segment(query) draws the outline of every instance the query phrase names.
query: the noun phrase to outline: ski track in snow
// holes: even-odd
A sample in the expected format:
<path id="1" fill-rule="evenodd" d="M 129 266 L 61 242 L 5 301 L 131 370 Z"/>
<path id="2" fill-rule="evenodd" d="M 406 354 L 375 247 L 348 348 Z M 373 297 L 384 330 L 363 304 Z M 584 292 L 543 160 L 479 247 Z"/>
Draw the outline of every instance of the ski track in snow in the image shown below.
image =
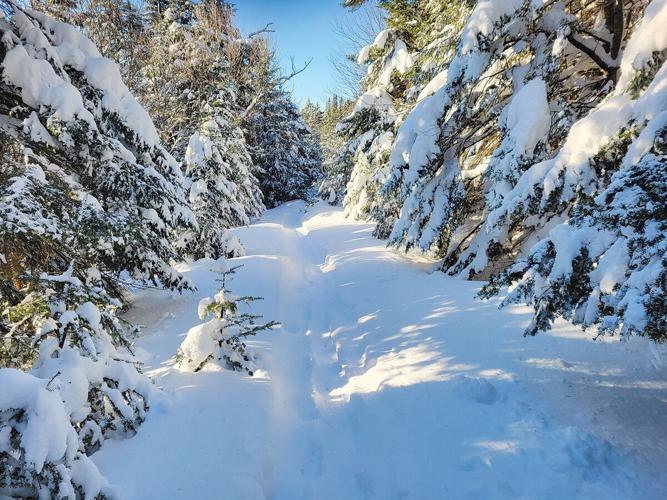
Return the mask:
<path id="1" fill-rule="evenodd" d="M 571 498 L 667 498 L 667 480 L 661 467 L 667 458 L 667 368 L 643 340 L 595 342 L 562 321 L 551 334 L 526 339 L 520 334 L 530 318 L 525 307 L 497 310 L 498 301 L 480 302 L 473 297 L 481 284 L 449 279 L 432 270 L 432 263 L 399 255 L 371 236 L 372 225 L 345 220 L 340 210 L 323 204 L 309 208 L 297 201 L 267 212 L 259 223 L 235 230 L 249 255 L 234 261 L 242 265 L 230 287 L 235 293 L 264 296 L 253 310 L 283 325 L 251 341 L 260 371 L 254 378 L 212 367 L 194 375 L 174 369 L 172 357 L 189 328 L 199 323 L 196 310 L 199 299 L 214 292 L 216 284 L 209 259 L 180 267 L 199 286 L 196 294 L 182 295 L 156 290 L 137 292 L 128 320 L 147 325 L 136 349 L 159 388 L 147 420 L 134 438 L 107 443 L 93 458 L 103 473 L 131 499 L 318 499 Z"/>

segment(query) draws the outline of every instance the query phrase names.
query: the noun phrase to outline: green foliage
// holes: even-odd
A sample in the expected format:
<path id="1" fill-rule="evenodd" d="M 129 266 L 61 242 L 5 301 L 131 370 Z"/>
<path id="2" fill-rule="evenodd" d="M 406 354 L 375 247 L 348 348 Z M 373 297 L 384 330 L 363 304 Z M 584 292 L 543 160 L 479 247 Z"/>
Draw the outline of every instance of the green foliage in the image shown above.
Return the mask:
<path id="1" fill-rule="evenodd" d="M 246 120 L 247 139 L 254 165 L 254 173 L 258 180 L 267 207 L 272 208 L 282 203 L 297 199 L 311 200 L 315 192 L 317 183 L 322 177 L 322 154 L 317 137 L 306 124 L 290 97 L 285 91 L 278 87 L 264 94 L 254 107 L 252 112 Z"/>
<path id="2" fill-rule="evenodd" d="M 246 339 L 279 326 L 276 321 L 260 322 L 262 316 L 240 311 L 239 305 L 249 306 L 254 302 L 263 298 L 251 296 L 234 296 L 228 286 L 230 279 L 241 266 L 228 268 L 224 264 L 222 269 L 218 271 L 221 277 L 216 280 L 222 284 L 215 296 L 203 300 L 199 306 L 199 315 L 202 320 L 212 317 L 210 321 L 190 331 L 186 339 L 177 352 L 176 357 L 177 363 L 195 372 L 201 371 L 209 362 L 216 361 L 222 362 L 226 368 L 235 371 L 243 371 L 253 376 L 253 357 L 245 343 Z M 192 344 L 199 345 L 198 336 L 202 336 L 207 339 L 212 338 L 215 344 L 213 352 L 201 352 L 199 347 L 191 349 L 190 338 L 194 337 Z"/>
<path id="3" fill-rule="evenodd" d="M 379 5 L 388 12 L 387 23 L 387 27 L 396 30 L 400 38 L 404 40 L 410 48 L 413 44 L 417 34 L 421 30 L 420 21 L 420 6 L 423 2 L 419 0 L 380 0 Z"/>

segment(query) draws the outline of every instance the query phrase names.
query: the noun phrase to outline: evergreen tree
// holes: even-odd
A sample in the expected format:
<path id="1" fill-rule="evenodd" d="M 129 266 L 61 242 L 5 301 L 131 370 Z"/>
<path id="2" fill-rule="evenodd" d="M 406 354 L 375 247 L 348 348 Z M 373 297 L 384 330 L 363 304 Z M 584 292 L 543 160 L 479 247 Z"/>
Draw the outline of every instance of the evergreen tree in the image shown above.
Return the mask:
<path id="1" fill-rule="evenodd" d="M 14 369 L 0 367 L 0 386 L 4 389 L 0 394 L 0 432 L 4 439 L 0 443 L 0 487 L 4 496 L 16 498 L 118 498 L 119 494 L 98 471 L 94 463 L 79 448 L 75 431 L 69 422 L 67 412 L 58 392 L 51 389 L 48 381 Z"/>
<path id="2" fill-rule="evenodd" d="M 399 117 L 394 101 L 400 97 L 404 89 L 404 80 L 414 63 L 406 44 L 401 38 L 398 30 L 388 28 L 380 32 L 372 43 L 361 50 L 357 59 L 358 64 L 369 66 L 363 83 L 365 90 L 358 99 L 350 115 L 341 121 L 337 130 L 347 142 L 337 161 L 340 165 L 344 165 L 346 170 L 351 166 L 351 174 L 346 189 L 344 204 L 348 216 L 364 219 L 372 217 L 380 221 L 387 221 L 380 213 L 379 192 L 385 181 L 387 172 L 386 168 L 388 157 L 394 138 L 394 128 Z"/>
<path id="3" fill-rule="evenodd" d="M 230 86 L 228 92 L 221 92 L 211 102 L 209 119 L 202 125 L 202 129 L 191 136 L 185 156 L 185 174 L 190 186 L 190 202 L 197 221 L 198 228 L 184 233 L 179 244 L 184 254 L 196 259 L 205 257 L 240 256 L 243 250 L 236 238 L 227 233 L 229 228 L 249 224 L 252 217 L 258 217 L 263 209 L 262 198 L 257 181 L 251 173 L 252 163 L 241 128 L 237 123 L 230 105 L 235 101 L 233 92 Z"/>
<path id="4" fill-rule="evenodd" d="M 377 219 L 376 235 L 403 249 L 416 248 L 442 258 L 444 271 L 467 278 L 485 278 L 511 264 L 559 223 L 602 226 L 607 217 L 597 213 L 590 200 L 599 199 L 616 170 L 633 134 L 641 135 L 646 126 L 641 113 L 632 114 L 627 99 L 642 99 L 646 88 L 658 89 L 664 48 L 653 32 L 664 14 L 664 2 L 526 2 L 481 0 L 473 4 L 433 0 L 410 2 L 388 0 L 382 4 L 388 13 L 388 29 L 380 33 L 375 43 L 360 52 L 358 62 L 369 63 L 365 85 L 368 91 L 386 91 L 383 102 L 390 103 L 395 119 L 385 131 L 395 133 L 386 156 L 364 154 L 358 147 L 379 136 L 377 116 L 354 131 L 344 119 L 339 128 L 347 137 L 348 151 L 355 153 L 355 170 L 347 190 L 346 211 L 353 216 Z M 572 288 L 557 281 L 563 276 L 545 274 L 548 265 L 538 271 L 557 291 L 533 295 L 529 277 L 520 297 L 540 302 L 539 311 L 550 311 L 537 324 L 544 330 L 554 317 L 561 314 L 585 325 L 594 324 L 574 318 L 582 311 L 581 301 L 589 297 L 585 287 L 568 297 L 579 305 L 560 302 Z M 543 241 L 530 265 L 523 260 L 500 283 L 520 279 L 519 270 L 534 274 L 538 262 L 568 245 L 552 241 L 553 248 Z M 623 327 L 624 299 L 617 299 L 615 330 L 651 333 L 655 327 Z M 589 249 L 588 265 L 597 267 L 600 254 Z M 606 305 L 613 301 L 607 288 L 598 294 Z M 589 275 L 581 261 L 574 276 Z M 589 213 L 586 224 L 573 215 Z M 615 154 L 615 162 L 601 159 Z M 363 2 L 350 1 L 352 8 Z"/>
<path id="5" fill-rule="evenodd" d="M 535 315 L 526 332 L 529 336 L 548 329 L 558 316 L 601 334 L 646 335 L 657 342 L 667 341 L 667 260 L 664 255 L 667 248 L 667 204 L 665 196 L 667 189 L 667 125 L 664 118 L 667 107 L 664 88 L 667 77 L 665 62 L 665 46 L 655 42 L 642 46 L 656 25 L 657 9 L 651 9 L 628 43 L 627 53 L 621 62 L 621 73 L 617 92 L 573 127 L 564 149 L 575 140 L 579 148 L 580 132 L 586 127 L 596 133 L 595 126 L 605 128 L 608 133 L 615 130 L 610 141 L 592 141 L 584 157 L 603 188 L 591 195 L 580 193 L 571 207 L 568 219 L 550 230 L 547 235 L 533 246 L 526 257 L 519 259 L 504 272 L 494 277 L 481 293 L 484 298 L 497 294 L 501 286 L 516 285 L 503 303 L 526 302 L 534 307 Z M 609 119 L 620 99 L 627 104 L 624 115 Z M 667 17 L 667 6 L 662 4 L 662 15 Z M 625 99 L 628 93 L 633 99 Z"/>
<path id="6" fill-rule="evenodd" d="M 113 60 L 118 64 L 123 81 L 133 93 L 139 90 L 141 70 L 147 60 L 150 33 L 145 24 L 142 11 L 132 2 L 128 0 L 90 0 L 81 4 L 82 11 L 73 20 L 63 19 L 80 27 L 86 36 L 96 45 L 102 56 Z"/>
<path id="7" fill-rule="evenodd" d="M 250 149 L 255 167 L 255 174 L 259 181 L 267 207 L 272 208 L 284 202 L 296 199 L 308 199 L 312 196 L 316 183 L 321 177 L 321 152 L 318 143 L 286 92 L 278 88 L 262 96 L 261 101 L 255 107 L 246 127 L 248 131 Z"/>
<path id="8" fill-rule="evenodd" d="M 32 371 L 22 378 L 10 370 L 2 376 L 17 379 L 34 394 L 16 407 L 12 394 L 4 392 L 0 404 L 0 433 L 12 432 L 16 439 L 0 441 L 0 488 L 23 491 L 26 496 L 72 495 L 72 491 L 81 496 L 113 495 L 92 464 L 78 450 L 92 454 L 106 438 L 132 434 L 145 417 L 151 391 L 149 381 L 141 374 L 130 348 L 131 335 L 114 314 L 123 306 L 120 292 L 130 282 L 136 285 L 152 283 L 180 290 L 191 286 L 171 266 L 173 237 L 193 224 L 193 218 L 184 195 L 182 174 L 173 158 L 161 146 L 153 123 L 122 82 L 117 65 L 102 56 L 92 43 L 74 27 L 5 1 L 0 56 L 2 60 L 0 178 L 0 365 Z M 45 456 L 35 457 L 30 430 L 43 427 L 64 440 Z M 41 421 L 32 422 L 34 404 L 46 406 Z"/>
<path id="9" fill-rule="evenodd" d="M 353 102 L 345 101 L 334 95 L 328 99 L 323 111 L 318 108 L 317 113 L 313 113 L 316 118 L 312 126 L 308 120 L 308 114 L 304 112 L 304 118 L 311 128 L 317 126 L 317 138 L 321 146 L 323 161 L 322 168 L 324 178 L 319 188 L 320 196 L 332 204 L 341 204 L 345 195 L 345 189 L 351 173 L 351 158 L 344 152 L 345 142 L 337 130 L 337 123 L 350 114 Z"/>
<path id="10" fill-rule="evenodd" d="M 248 153 L 241 127 L 241 118 L 243 91 L 236 80 L 239 69 L 242 46 L 237 29 L 233 26 L 231 6 L 225 2 L 211 0 L 189 8 L 195 13 L 190 21 L 177 13 L 189 10 L 184 7 L 170 7 L 161 20 L 153 26 L 156 36 L 155 43 L 151 48 L 151 57 L 144 71 L 145 78 L 142 95 L 155 117 L 164 140 L 171 145 L 171 151 L 180 162 L 185 172 L 190 192 L 190 199 L 197 221 L 197 227 L 182 233 L 176 243 L 180 255 L 192 258 L 211 257 L 216 258 L 223 255 L 239 255 L 242 251 L 240 244 L 226 231 L 231 227 L 248 224 L 251 219 L 259 215 L 263 207 L 257 179 L 252 174 L 252 160 Z"/>
<path id="11" fill-rule="evenodd" d="M 319 139 L 320 133 L 324 116 L 323 112 L 318 104 L 314 103 L 309 99 L 300 111 L 301 116 L 315 138 Z"/>
<path id="12" fill-rule="evenodd" d="M 159 23 L 172 2 L 169 0 L 146 0 L 144 3 L 144 8 L 145 16 L 150 23 L 155 24 Z"/>
<path id="13" fill-rule="evenodd" d="M 189 138 L 204 121 L 204 108 L 207 97 L 204 89 L 210 86 L 212 79 L 211 73 L 220 69 L 210 57 L 211 53 L 206 40 L 197 38 L 194 25 L 180 22 L 180 16 L 177 10 L 170 5 L 160 18 L 153 23 L 149 56 L 143 69 L 139 93 L 140 98 L 154 121 L 163 142 L 179 163 L 183 161 Z"/>
<path id="14" fill-rule="evenodd" d="M 242 304 L 247 305 L 262 298 L 249 296 L 237 297 L 227 287 L 229 281 L 239 267 L 229 268 L 222 258 L 214 268 L 220 275 L 221 287 L 215 295 L 201 300 L 198 306 L 198 317 L 203 321 L 210 317 L 209 321 L 190 329 L 185 339 L 179 348 L 176 356 L 179 366 L 187 371 L 200 372 L 209 362 L 222 362 L 226 368 L 235 371 L 246 371 L 251 377 L 254 371 L 252 354 L 248 352 L 245 342 L 248 338 L 280 325 L 273 321 L 264 324 L 256 322 L 262 317 L 239 310 Z"/>

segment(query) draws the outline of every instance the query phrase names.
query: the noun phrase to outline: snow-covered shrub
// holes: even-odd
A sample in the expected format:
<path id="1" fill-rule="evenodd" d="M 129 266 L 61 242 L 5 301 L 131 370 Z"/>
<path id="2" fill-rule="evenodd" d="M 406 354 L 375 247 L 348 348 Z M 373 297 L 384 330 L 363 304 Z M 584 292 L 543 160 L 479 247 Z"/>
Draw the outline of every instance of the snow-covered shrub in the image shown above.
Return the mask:
<path id="1" fill-rule="evenodd" d="M 0 495 L 9 497 L 30 498 L 102 498 L 111 499 L 119 497 L 117 491 L 107 483 L 93 462 L 79 450 L 79 443 L 75 429 L 71 425 L 67 409 L 61 400 L 59 392 L 51 389 L 52 381 L 10 368 L 0 368 L 0 468 Z"/>
<path id="2" fill-rule="evenodd" d="M 262 298 L 247 296 L 239 297 L 232 294 L 227 288 L 228 280 L 240 266 L 228 268 L 224 260 L 220 260 L 213 270 L 220 273 L 221 287 L 215 296 L 202 299 L 198 306 L 198 314 L 201 320 L 212 319 L 190 329 L 185 339 L 179 348 L 176 357 L 178 365 L 184 370 L 198 372 L 209 362 L 220 362 L 226 368 L 236 371 L 245 371 L 252 376 L 254 370 L 252 356 L 248 351 L 244 339 L 277 326 L 277 322 L 257 323 L 261 316 L 239 311 L 239 307 L 242 303 L 246 305 Z"/>
<path id="3" fill-rule="evenodd" d="M 73 275 L 71 268 L 66 274 L 54 276 L 42 274 L 36 287 L 17 304 L 6 307 L 2 314 L 10 334 L 5 340 L 8 345 L 15 345 L 11 352 L 23 354 L 13 358 L 24 361 L 36 377 L 51 380 L 50 388 L 60 395 L 71 423 L 79 434 L 81 449 L 89 453 L 95 451 L 106 438 L 133 434 L 145 418 L 152 389 L 150 381 L 140 372 L 131 352 L 128 335 L 115 313 L 122 303 L 109 297 L 103 289 L 93 284 L 86 284 Z M 3 359 L 3 365 L 12 364 L 11 360 Z"/>

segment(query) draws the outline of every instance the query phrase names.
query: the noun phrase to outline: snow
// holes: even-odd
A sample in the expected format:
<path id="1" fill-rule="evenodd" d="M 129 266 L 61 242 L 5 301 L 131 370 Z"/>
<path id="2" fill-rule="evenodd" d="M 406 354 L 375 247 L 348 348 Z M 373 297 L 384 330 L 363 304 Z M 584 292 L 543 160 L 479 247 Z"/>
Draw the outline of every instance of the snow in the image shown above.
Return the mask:
<path id="1" fill-rule="evenodd" d="M 36 471 L 40 472 L 46 461 L 59 461 L 67 452 L 71 453 L 72 443 L 76 443 L 77 437 L 69 423 L 69 419 L 64 407 L 57 394 L 45 389 L 46 381 L 35 377 L 29 374 L 13 369 L 3 368 L 0 372 L 0 411 L 25 408 L 27 415 L 27 423 L 21 435 L 21 446 L 24 451 L 26 461 L 32 465 Z"/>
<path id="2" fill-rule="evenodd" d="M 667 32 L 664 28 L 667 24 L 667 0 L 653 0 L 646 8 L 641 24 L 636 28 L 624 51 L 620 66 L 621 74 L 617 85 L 621 88 L 625 87 L 631 80 L 636 70 L 640 70 L 651 58 L 654 52 L 661 52 L 667 45 Z"/>
<path id="3" fill-rule="evenodd" d="M 394 114 L 391 96 L 384 90 L 379 88 L 375 88 L 365 92 L 357 99 L 351 115 L 353 115 L 365 109 L 375 109 L 387 113 L 390 117 Z"/>
<path id="4" fill-rule="evenodd" d="M 367 45 L 362 48 L 359 53 L 357 59 L 357 64 L 361 65 L 366 63 L 368 60 L 372 49 L 372 45 Z"/>
<path id="5" fill-rule="evenodd" d="M 392 32 L 392 29 L 386 29 L 379 32 L 376 36 L 373 43 L 369 45 L 363 47 L 360 51 L 357 57 L 357 63 L 360 65 L 367 63 L 371 52 L 374 49 L 383 50 Z"/>
<path id="6" fill-rule="evenodd" d="M 481 0 L 477 4 L 471 14 L 463 31 L 461 38 L 461 53 L 464 55 L 479 49 L 478 40 L 480 36 L 487 37 L 491 34 L 496 23 L 502 19 L 510 16 L 523 5 L 523 0 Z"/>
<path id="7" fill-rule="evenodd" d="M 101 335 L 101 315 L 99 310 L 97 306 L 90 302 L 86 302 L 77 307 L 76 313 L 78 317 L 86 321 L 94 332 Z"/>
<path id="8" fill-rule="evenodd" d="M 379 32 L 376 36 L 373 43 L 373 47 L 379 49 L 384 49 L 387 42 L 392 31 L 391 29 L 386 29 Z"/>
<path id="9" fill-rule="evenodd" d="M 93 499 L 103 495 L 111 500 L 118 498 L 118 491 L 100 473 L 93 461 L 79 451 L 79 443 L 76 432 L 58 392 L 51 389 L 49 380 L 36 377 L 28 373 L 9 368 L 0 368 L 0 452 L 3 468 L 0 472 L 0 497 L 14 497 L 13 493 L 18 493 L 20 497 L 31 497 L 50 498 L 48 491 L 35 491 L 30 488 L 30 483 L 22 483 L 21 478 L 41 473 L 50 474 L 47 465 L 58 470 L 59 482 L 55 486 L 58 498 L 75 498 L 74 485 L 82 487 L 85 499 Z M 18 448 L 14 447 L 10 437 L 14 431 L 18 433 Z"/>
<path id="10" fill-rule="evenodd" d="M 159 137 L 151 119 L 147 112 L 136 100 L 123 82 L 118 66 L 111 60 L 103 57 L 92 42 L 83 34 L 73 26 L 63 22 L 57 21 L 43 14 L 32 11 L 28 11 L 31 16 L 38 20 L 48 34 L 53 47 L 48 48 L 57 55 L 62 66 L 70 66 L 83 73 L 85 77 L 92 86 L 103 93 L 102 105 L 113 112 L 117 113 L 126 125 L 132 130 L 149 146 L 156 146 L 159 142 Z M 16 12 L 15 18 L 23 36 L 27 32 L 34 35 L 37 31 L 34 26 L 22 12 Z M 39 49 L 49 43 L 45 41 L 35 47 Z"/>
<path id="11" fill-rule="evenodd" d="M 408 71 L 414 63 L 413 59 L 409 52 L 405 43 L 401 40 L 397 38 L 393 51 L 385 63 L 378 77 L 378 82 L 381 88 L 389 88 L 391 85 L 391 78 L 395 71 L 402 74 Z"/>
<path id="12" fill-rule="evenodd" d="M 502 126 L 509 131 L 509 136 L 513 142 L 516 156 L 520 156 L 532 153 L 538 143 L 546 137 L 549 131 L 551 119 L 547 95 L 547 88 L 545 82 L 540 79 L 534 79 L 527 83 L 519 90 L 515 94 L 511 102 L 505 110 L 501 118 Z"/>
<path id="13" fill-rule="evenodd" d="M 267 212 L 257 224 L 233 230 L 248 251 L 246 257 L 228 260 L 229 265 L 243 264 L 231 285 L 233 293 L 264 296 L 252 310 L 283 325 L 248 342 L 259 369 L 253 377 L 225 370 L 214 364 L 197 374 L 179 370 L 173 356 L 187 333 L 201 323 L 197 309 L 201 298 L 213 296 L 218 287 L 215 260 L 203 260 L 178 266 L 199 288 L 192 296 L 153 290 L 135 292 L 127 319 L 147 326 L 135 349 L 162 390 L 136 437 L 107 443 L 92 459 L 128 499 L 159 498 L 309 499 L 564 498 L 665 498 L 667 485 L 662 466 L 667 458 L 664 403 L 667 397 L 667 367 L 656 361 L 662 354 L 642 338 L 625 342 L 595 341 L 563 321 L 550 333 L 527 339 L 521 335 L 531 316 L 528 307 L 497 308 L 499 300 L 481 302 L 473 298 L 481 284 L 445 278 L 429 260 L 396 253 L 371 236 L 373 225 L 346 220 L 341 210 L 322 203 L 308 209 L 303 202 L 292 202 Z"/>
<path id="14" fill-rule="evenodd" d="M 390 162 L 393 167 L 398 167 L 404 164 L 408 164 L 410 168 L 404 173 L 406 186 L 417 180 L 420 171 L 440 150 L 437 141 L 440 134 L 438 123 L 449 101 L 447 87 L 443 86 L 435 93 L 421 100 L 408 115 L 398 130 L 390 158 Z"/>
<path id="15" fill-rule="evenodd" d="M 194 327 L 189 330 L 184 341 L 179 348 L 179 354 L 182 358 L 178 365 L 183 369 L 193 371 L 201 367 L 204 362 L 219 351 L 218 341 L 215 337 L 219 335 L 224 326 L 224 322 L 218 319 L 213 319 L 208 322 Z"/>
<path id="16" fill-rule="evenodd" d="M 18 45 L 8 51 L 2 63 L 4 81 L 21 89 L 21 97 L 28 106 L 38 109 L 42 106 L 47 106 L 53 109 L 56 118 L 65 122 L 72 120 L 75 116 L 87 122 L 92 128 L 96 129 L 93 116 L 85 109 L 81 95 L 75 87 L 58 76 L 47 61 L 33 58 L 29 55 L 24 46 Z"/>
<path id="17" fill-rule="evenodd" d="M 419 95 L 417 100 L 418 102 L 440 90 L 443 86 L 447 84 L 448 78 L 448 71 L 449 70 L 445 69 L 432 78 L 426 86 L 422 90 Z"/>

